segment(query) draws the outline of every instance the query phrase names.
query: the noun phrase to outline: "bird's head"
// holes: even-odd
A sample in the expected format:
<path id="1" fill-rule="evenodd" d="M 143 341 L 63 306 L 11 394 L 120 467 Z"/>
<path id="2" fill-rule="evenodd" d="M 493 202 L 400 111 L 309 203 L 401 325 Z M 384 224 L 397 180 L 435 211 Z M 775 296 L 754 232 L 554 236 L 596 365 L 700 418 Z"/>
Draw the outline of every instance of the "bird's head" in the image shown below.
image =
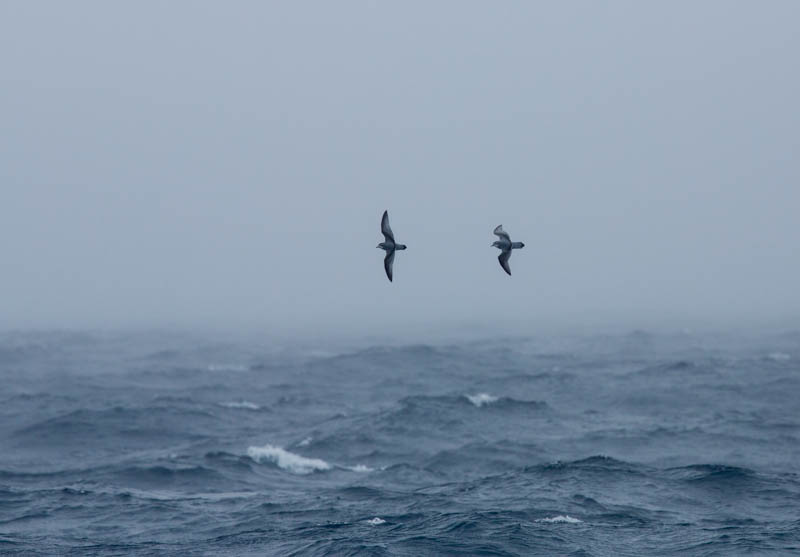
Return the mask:
<path id="1" fill-rule="evenodd" d="M 499 241 L 495 241 L 491 246 L 492 247 L 496 247 L 501 248 L 500 242 Z"/>

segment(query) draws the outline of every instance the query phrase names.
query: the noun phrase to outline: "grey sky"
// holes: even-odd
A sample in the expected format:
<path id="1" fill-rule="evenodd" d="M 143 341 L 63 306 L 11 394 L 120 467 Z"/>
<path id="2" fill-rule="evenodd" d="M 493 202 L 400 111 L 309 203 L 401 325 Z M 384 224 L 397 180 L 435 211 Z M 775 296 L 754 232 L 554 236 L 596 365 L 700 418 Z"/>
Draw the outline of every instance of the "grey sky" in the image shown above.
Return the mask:
<path id="1" fill-rule="evenodd" d="M 800 160 L 799 3 L 795 2 L 131 2 L 4 2 L 0 10 L 0 327 L 167 325 L 299 327 L 379 326 L 385 312 L 404 324 L 447 322 L 574 321 L 626 315 L 635 320 L 800 316 Z M 410 247 L 396 257 L 394 285 L 383 276 L 378 219 L 388 207 L 397 239 Z M 500 224 L 527 247 L 511 258 L 513 277 L 507 277 L 497 264 L 491 229 Z"/>

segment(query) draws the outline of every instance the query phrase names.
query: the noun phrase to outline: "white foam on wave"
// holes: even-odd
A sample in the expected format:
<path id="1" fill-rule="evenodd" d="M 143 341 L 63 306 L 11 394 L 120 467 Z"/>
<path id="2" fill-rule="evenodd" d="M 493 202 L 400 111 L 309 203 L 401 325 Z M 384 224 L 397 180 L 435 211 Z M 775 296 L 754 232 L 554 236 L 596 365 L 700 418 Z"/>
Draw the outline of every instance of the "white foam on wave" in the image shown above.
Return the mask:
<path id="1" fill-rule="evenodd" d="M 247 452 L 249 457 L 258 462 L 265 460 L 273 462 L 280 468 L 295 474 L 303 475 L 312 473 L 316 471 L 325 471 L 331 469 L 331 465 L 322 459 L 310 458 L 304 457 L 275 446 L 268 444 L 262 447 L 257 447 L 253 446 L 249 447 Z"/>
<path id="2" fill-rule="evenodd" d="M 490 395 L 486 393 L 479 393 L 474 395 L 465 395 L 470 402 L 477 407 L 493 403 L 499 400 L 498 397 Z"/>
<path id="3" fill-rule="evenodd" d="M 774 361 L 787 361 L 791 360 L 791 356 L 789 354 L 778 352 L 774 352 L 769 354 L 768 354 L 767 358 Z"/>
<path id="4" fill-rule="evenodd" d="M 374 526 L 385 524 L 386 521 L 378 517 L 373 517 L 375 518 L 366 521 L 367 524 Z"/>
<path id="5" fill-rule="evenodd" d="M 311 443 L 313 439 L 309 436 L 302 440 L 296 445 L 299 447 L 303 447 L 307 446 Z"/>
<path id="6" fill-rule="evenodd" d="M 347 467 L 347 470 L 348 469 L 355 472 L 364 473 L 372 472 L 375 470 L 374 469 L 362 464 L 358 464 L 356 465 L 351 467 Z"/>
<path id="7" fill-rule="evenodd" d="M 254 403 L 247 401 L 241 400 L 243 401 L 238 401 L 222 402 L 218 405 L 228 408 L 237 409 L 260 410 L 260 406 Z"/>
<path id="8" fill-rule="evenodd" d="M 573 524 L 582 523 L 583 521 L 579 519 L 572 517 L 568 515 L 559 515 L 557 516 L 538 519 L 534 522 L 545 523 L 566 523 Z"/>

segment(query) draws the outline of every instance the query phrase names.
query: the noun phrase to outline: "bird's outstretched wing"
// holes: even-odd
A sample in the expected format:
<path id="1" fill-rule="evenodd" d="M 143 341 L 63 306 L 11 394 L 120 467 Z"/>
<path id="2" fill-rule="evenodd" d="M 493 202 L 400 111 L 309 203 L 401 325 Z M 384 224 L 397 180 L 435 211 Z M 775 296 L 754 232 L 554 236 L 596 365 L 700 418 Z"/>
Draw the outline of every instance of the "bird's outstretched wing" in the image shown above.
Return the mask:
<path id="1" fill-rule="evenodd" d="M 507 274 L 511 277 L 511 272 L 509 264 L 509 260 L 512 252 L 510 249 L 505 251 L 502 251 L 498 258 L 500 265 Z"/>
<path id="2" fill-rule="evenodd" d="M 509 234 L 504 231 L 502 227 L 502 225 L 498 225 L 494 230 L 493 233 L 502 239 L 511 242 Z"/>
<path id="3" fill-rule="evenodd" d="M 393 263 L 395 255 L 395 250 L 390 250 L 392 251 L 388 251 L 384 259 L 384 266 L 387 277 L 392 283 L 393 277 Z"/>
<path id="4" fill-rule="evenodd" d="M 393 233 L 390 226 L 389 222 L 388 211 L 384 211 L 381 222 L 381 230 L 387 241 L 393 243 L 395 242 Z"/>

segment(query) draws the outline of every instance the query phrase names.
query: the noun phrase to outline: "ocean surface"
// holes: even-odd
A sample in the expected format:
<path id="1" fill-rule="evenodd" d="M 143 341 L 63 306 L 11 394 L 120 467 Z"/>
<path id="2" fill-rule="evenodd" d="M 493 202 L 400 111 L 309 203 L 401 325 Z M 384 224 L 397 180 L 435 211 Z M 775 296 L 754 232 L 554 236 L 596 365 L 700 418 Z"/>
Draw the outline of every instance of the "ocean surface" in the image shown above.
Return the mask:
<path id="1" fill-rule="evenodd" d="M 654 334 L 637 331 L 612 335 L 457 338 L 429 344 L 377 341 L 280 343 L 256 339 L 234 340 L 175 333 L 0 333 L 0 555 L 611 555 L 800 555 L 800 333 L 741 335 Z"/>

